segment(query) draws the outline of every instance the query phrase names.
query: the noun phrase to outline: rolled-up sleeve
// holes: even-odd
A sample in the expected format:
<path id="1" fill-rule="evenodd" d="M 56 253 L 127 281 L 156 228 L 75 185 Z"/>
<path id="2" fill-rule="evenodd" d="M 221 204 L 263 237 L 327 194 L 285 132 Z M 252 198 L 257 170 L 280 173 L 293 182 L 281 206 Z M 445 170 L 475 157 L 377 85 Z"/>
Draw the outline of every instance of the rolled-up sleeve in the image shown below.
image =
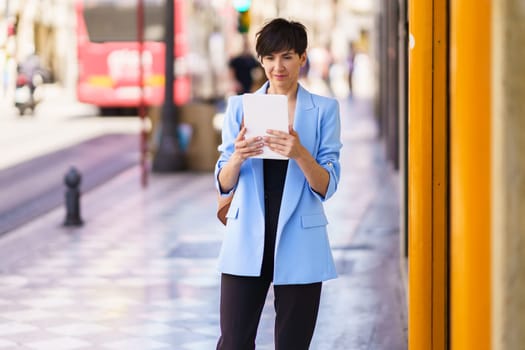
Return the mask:
<path id="1" fill-rule="evenodd" d="M 321 201 L 325 201 L 331 197 L 337 190 L 340 177 L 340 151 L 342 147 L 341 138 L 341 129 L 339 105 L 337 101 L 333 100 L 325 110 L 320 113 L 322 113 L 319 126 L 320 134 L 319 148 L 316 157 L 317 162 L 329 173 L 329 181 L 325 196 L 322 196 L 312 190 L 312 191 Z"/>
<path id="2" fill-rule="evenodd" d="M 221 192 L 221 190 L 218 179 L 219 174 L 223 166 L 227 163 L 234 151 L 234 142 L 240 130 L 242 119 L 242 96 L 233 96 L 228 99 L 227 107 L 225 112 L 221 136 L 222 134 L 222 143 L 217 147 L 220 154 L 216 164 L 214 173 L 215 185 L 219 193 L 223 196 L 227 196 L 231 194 L 231 192 L 235 190 L 235 185 L 232 190 L 226 193 Z"/>

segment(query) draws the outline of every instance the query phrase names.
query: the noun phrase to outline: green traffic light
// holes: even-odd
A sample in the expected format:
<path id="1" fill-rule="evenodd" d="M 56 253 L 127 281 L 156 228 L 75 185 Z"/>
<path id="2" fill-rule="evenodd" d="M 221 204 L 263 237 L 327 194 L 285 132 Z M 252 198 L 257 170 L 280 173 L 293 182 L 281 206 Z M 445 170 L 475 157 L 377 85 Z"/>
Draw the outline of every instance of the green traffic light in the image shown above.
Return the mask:
<path id="1" fill-rule="evenodd" d="M 235 9 L 239 12 L 243 12 L 248 11 L 251 5 L 251 0 L 233 0 L 233 5 Z"/>

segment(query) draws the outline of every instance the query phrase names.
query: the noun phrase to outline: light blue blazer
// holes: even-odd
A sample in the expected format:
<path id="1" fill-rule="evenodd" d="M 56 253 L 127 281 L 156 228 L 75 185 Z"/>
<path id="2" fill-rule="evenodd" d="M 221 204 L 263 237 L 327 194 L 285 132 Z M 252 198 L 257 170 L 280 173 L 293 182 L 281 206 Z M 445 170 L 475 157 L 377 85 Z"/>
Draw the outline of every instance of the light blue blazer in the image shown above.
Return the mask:
<path id="1" fill-rule="evenodd" d="M 327 221 L 322 203 L 333 195 L 337 189 L 340 175 L 340 164 L 339 159 L 341 147 L 339 105 L 336 100 L 310 93 L 299 85 L 294 122 L 294 128 L 298 133 L 301 143 L 328 172 L 330 176 L 327 192 L 324 197 L 313 191 L 295 160 L 289 160 L 278 224 L 274 257 L 274 284 L 307 284 L 331 279 L 337 276 L 327 234 Z M 226 230 L 219 257 L 219 272 L 244 276 L 260 276 L 265 238 L 263 163 L 263 159 L 248 159 L 242 164 L 238 181 L 234 188 L 235 192 L 227 217 Z M 242 96 L 234 96 L 229 98 L 222 131 L 222 143 L 219 147 L 220 155 L 215 167 L 215 184 L 219 191 L 218 175 L 234 151 L 234 141 L 238 134 L 243 116 Z M 263 94 L 268 90 L 267 81 L 256 93 Z"/>

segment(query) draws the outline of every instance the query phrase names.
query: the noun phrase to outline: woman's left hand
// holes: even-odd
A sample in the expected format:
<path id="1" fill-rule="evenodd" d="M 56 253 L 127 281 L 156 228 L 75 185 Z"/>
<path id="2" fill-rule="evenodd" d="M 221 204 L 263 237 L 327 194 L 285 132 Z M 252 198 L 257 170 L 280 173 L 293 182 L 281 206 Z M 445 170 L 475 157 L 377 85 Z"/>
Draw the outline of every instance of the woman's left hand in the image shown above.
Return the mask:
<path id="1" fill-rule="evenodd" d="M 305 176 L 309 184 L 313 190 L 322 196 L 326 195 L 330 177 L 328 171 L 319 165 L 316 160 L 301 143 L 297 132 L 289 125 L 289 133 L 276 130 L 267 130 L 267 133 L 271 136 L 266 136 L 263 138 L 266 146 L 267 146 L 272 150 L 282 155 L 295 160 Z"/>
<path id="2" fill-rule="evenodd" d="M 300 156 L 304 149 L 300 141 L 298 133 L 294 130 L 292 126 L 289 126 L 289 133 L 277 130 L 270 129 L 266 132 L 271 136 L 265 136 L 264 139 L 265 145 L 269 147 L 271 150 L 289 158 L 294 159 Z"/>

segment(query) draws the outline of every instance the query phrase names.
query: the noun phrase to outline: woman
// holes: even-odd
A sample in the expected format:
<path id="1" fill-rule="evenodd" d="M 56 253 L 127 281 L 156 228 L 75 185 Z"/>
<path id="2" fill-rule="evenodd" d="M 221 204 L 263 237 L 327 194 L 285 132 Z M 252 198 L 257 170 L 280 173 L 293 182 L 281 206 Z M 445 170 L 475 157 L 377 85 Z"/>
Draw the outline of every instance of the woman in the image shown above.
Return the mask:
<path id="1" fill-rule="evenodd" d="M 221 282 L 220 319 L 221 333 L 216 349 L 254 349 L 257 328 L 270 284 L 274 285 L 276 318 L 275 323 L 275 349 L 286 350 L 308 349 L 314 331 L 319 305 L 322 281 L 337 277 L 326 231 L 327 222 L 322 203 L 333 195 L 337 188 L 340 172 L 339 155 L 341 147 L 339 109 L 337 100 L 308 93 L 298 82 L 300 69 L 306 62 L 307 35 L 305 27 L 300 23 L 278 18 L 266 24 L 257 34 L 256 51 L 268 80 L 256 93 L 263 94 L 282 94 L 288 96 L 289 133 L 273 130 L 268 131 L 269 136 L 245 138 L 246 128 L 243 123 L 242 96 L 234 96 L 229 99 L 222 134 L 223 141 L 219 148 L 221 153 L 215 169 L 216 185 L 221 195 L 226 196 L 235 191 L 227 217 L 226 232 L 219 259 Z M 250 158 L 261 153 L 264 145 L 289 159 L 285 160 Z"/>

